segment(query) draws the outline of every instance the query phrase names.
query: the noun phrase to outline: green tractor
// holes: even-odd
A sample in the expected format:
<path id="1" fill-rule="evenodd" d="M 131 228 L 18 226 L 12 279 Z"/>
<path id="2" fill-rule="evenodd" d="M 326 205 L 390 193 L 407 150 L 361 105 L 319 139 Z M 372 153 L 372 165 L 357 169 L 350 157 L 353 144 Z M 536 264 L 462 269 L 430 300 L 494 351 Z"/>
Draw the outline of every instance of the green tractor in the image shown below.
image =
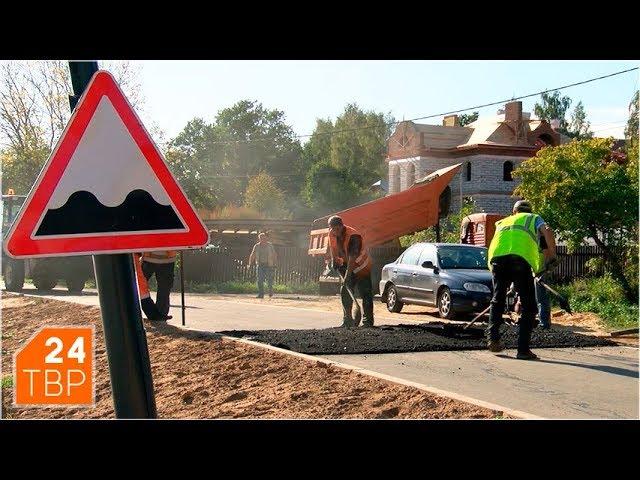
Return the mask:
<path id="1" fill-rule="evenodd" d="M 53 289 L 61 279 L 71 293 L 80 293 L 84 288 L 87 280 L 93 277 L 93 266 L 90 256 L 82 256 L 28 259 L 14 259 L 8 256 L 2 249 L 2 275 L 7 291 L 20 292 L 24 285 L 25 277 L 30 277 L 35 287 L 41 291 L 47 291 Z M 10 189 L 8 195 L 2 195 L 2 236 L 4 240 L 24 201 L 27 196 L 14 194 Z"/>

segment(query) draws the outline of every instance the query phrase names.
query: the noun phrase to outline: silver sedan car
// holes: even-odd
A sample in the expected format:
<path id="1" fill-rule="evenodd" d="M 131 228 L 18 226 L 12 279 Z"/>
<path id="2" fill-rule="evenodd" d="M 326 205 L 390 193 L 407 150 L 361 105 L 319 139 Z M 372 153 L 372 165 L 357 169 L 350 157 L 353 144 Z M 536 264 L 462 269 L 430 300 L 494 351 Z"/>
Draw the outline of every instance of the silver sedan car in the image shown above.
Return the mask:
<path id="1" fill-rule="evenodd" d="M 487 264 L 487 247 L 462 244 L 430 243 L 417 243 L 408 248 L 395 262 L 385 265 L 382 270 L 380 285 L 381 300 L 387 304 L 387 309 L 391 312 L 400 312 L 405 304 L 437 306 L 440 316 L 445 319 L 481 311 L 489 305 L 493 291 L 492 276 Z"/>

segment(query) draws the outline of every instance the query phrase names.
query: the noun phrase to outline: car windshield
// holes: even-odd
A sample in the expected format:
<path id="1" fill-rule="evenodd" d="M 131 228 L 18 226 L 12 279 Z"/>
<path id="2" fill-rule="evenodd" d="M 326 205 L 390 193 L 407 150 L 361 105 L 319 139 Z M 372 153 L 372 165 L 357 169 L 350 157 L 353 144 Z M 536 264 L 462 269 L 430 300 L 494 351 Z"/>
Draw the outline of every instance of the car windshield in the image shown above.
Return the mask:
<path id="1" fill-rule="evenodd" d="M 438 258 L 441 268 L 446 269 L 479 269 L 488 270 L 487 259 L 487 248 L 482 248 L 459 246 L 438 247 Z"/>

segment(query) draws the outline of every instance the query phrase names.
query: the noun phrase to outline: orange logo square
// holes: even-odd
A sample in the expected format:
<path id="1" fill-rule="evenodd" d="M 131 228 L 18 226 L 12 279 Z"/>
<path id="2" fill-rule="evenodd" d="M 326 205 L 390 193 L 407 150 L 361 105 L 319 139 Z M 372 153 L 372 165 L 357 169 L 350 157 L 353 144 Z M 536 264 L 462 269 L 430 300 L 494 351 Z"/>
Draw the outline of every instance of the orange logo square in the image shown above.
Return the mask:
<path id="1" fill-rule="evenodd" d="M 44 327 L 31 337 L 24 347 L 14 355 L 14 402 L 16 406 L 90 406 L 94 404 L 94 327 Z"/>

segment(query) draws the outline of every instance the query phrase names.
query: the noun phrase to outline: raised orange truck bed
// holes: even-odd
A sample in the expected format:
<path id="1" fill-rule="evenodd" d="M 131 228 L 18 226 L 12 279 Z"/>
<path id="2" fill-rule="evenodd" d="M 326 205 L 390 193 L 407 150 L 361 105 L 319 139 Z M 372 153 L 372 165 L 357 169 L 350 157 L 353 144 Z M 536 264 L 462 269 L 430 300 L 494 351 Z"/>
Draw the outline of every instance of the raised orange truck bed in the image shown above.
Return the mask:
<path id="1" fill-rule="evenodd" d="M 461 164 L 438 170 L 416 183 L 407 190 L 320 218 L 314 221 L 310 236 L 308 253 L 315 256 L 326 255 L 328 244 L 328 235 L 327 220 L 333 215 L 339 215 L 343 220 L 345 224 L 353 227 L 364 235 L 368 247 L 375 247 L 391 241 L 401 236 L 425 229 L 436 224 L 438 220 L 439 210 L 439 198 L 453 177 L 459 171 Z"/>

